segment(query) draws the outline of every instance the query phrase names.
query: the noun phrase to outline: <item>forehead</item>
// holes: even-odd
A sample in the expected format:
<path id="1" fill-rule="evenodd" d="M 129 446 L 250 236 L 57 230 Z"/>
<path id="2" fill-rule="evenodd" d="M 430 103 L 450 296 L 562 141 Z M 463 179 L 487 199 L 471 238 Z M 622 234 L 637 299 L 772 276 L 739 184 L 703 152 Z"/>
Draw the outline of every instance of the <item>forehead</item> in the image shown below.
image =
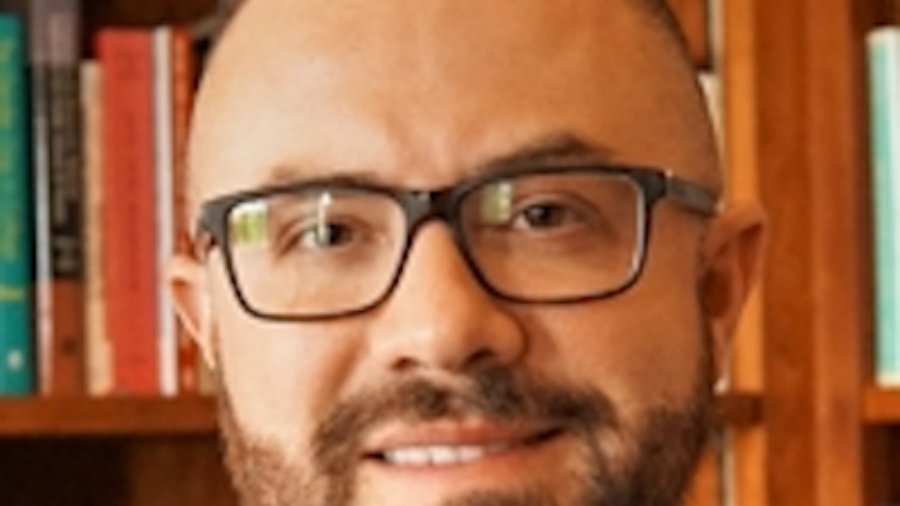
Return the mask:
<path id="1" fill-rule="evenodd" d="M 658 164 L 677 169 L 706 164 L 706 140 L 697 138 L 695 125 L 702 115 L 690 70 L 683 63 L 674 45 L 626 0 L 423 1 L 419 0 L 339 1 L 253 0 L 245 7 L 223 41 L 201 88 L 191 145 L 194 192 L 199 199 L 264 184 L 274 171 L 295 170 L 299 176 L 368 171 L 390 183 L 422 187 L 448 185 L 493 158 L 514 154 L 517 148 L 551 136 L 569 135 L 604 148 L 623 161 Z"/>

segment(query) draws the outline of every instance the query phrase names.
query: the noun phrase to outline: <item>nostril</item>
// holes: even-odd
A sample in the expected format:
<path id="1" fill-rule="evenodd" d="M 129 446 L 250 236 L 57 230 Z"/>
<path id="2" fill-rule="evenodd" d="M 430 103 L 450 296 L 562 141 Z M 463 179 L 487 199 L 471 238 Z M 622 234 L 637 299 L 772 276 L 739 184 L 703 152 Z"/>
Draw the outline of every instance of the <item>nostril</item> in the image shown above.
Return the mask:
<path id="1" fill-rule="evenodd" d="M 497 364 L 500 360 L 496 351 L 488 347 L 480 347 L 472 353 L 462 357 L 463 359 L 454 363 L 444 362 L 437 358 L 432 365 L 437 365 L 444 369 L 458 371 L 470 370 L 489 367 Z M 393 365 L 394 372 L 403 373 L 407 373 L 428 365 L 426 360 L 419 360 L 419 357 L 410 354 L 405 356 L 398 357 Z"/>
<path id="2" fill-rule="evenodd" d="M 485 366 L 497 361 L 498 361 L 498 356 L 495 351 L 486 347 L 478 349 L 470 355 L 464 366 L 466 368 L 476 368 Z"/>
<path id="3" fill-rule="evenodd" d="M 394 365 L 393 369 L 397 372 L 408 372 L 414 370 L 417 366 L 417 362 L 413 359 L 409 357 L 400 357 Z"/>

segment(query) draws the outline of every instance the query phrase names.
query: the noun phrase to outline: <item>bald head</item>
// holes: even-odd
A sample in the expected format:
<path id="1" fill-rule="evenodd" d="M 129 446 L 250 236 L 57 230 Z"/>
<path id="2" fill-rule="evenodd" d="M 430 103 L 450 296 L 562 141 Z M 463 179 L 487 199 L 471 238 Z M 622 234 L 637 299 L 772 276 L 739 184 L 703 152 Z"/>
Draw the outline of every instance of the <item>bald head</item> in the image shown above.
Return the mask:
<path id="1" fill-rule="evenodd" d="M 555 505 L 675 506 L 700 453 L 711 407 L 711 374 L 733 328 L 757 242 L 753 219 L 732 221 L 712 215 L 708 191 L 720 188 L 715 143 L 695 74 L 659 0 L 250 0 L 239 10 L 218 47 L 201 85 L 191 132 L 189 155 L 192 203 L 208 202 L 203 215 L 209 255 L 180 259 L 170 278 L 182 313 L 220 377 L 229 460 L 237 488 L 254 504 Z"/>
<path id="2" fill-rule="evenodd" d="M 372 170 L 391 184 L 432 186 L 451 183 L 488 160 L 540 139 L 561 134 L 578 137 L 609 152 L 616 161 L 661 166 L 697 180 L 715 190 L 719 187 L 715 146 L 702 97 L 668 9 L 656 0 L 470 2 L 399 0 L 372 2 L 357 0 L 251 0 L 242 7 L 219 44 L 200 91 L 191 142 L 192 196 L 197 199 L 264 183 L 275 168 L 294 167 L 303 175 L 323 170 Z"/>

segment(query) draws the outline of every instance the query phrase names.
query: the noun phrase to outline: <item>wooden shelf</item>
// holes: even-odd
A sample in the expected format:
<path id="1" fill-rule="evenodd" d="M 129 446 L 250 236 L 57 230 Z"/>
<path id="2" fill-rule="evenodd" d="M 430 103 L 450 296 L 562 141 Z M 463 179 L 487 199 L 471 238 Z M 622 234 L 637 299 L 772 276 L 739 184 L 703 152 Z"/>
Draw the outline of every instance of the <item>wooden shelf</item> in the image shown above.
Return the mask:
<path id="1" fill-rule="evenodd" d="M 880 425 L 891 424 L 900 425 L 900 389 L 888 389 L 871 386 L 866 389 L 864 396 L 864 404 L 863 409 L 865 422 L 871 425 Z"/>
<path id="2" fill-rule="evenodd" d="M 170 435 L 213 435 L 216 429 L 215 400 L 208 398 L 198 397 L 178 399 L 134 398 L 88 399 L 5 399 L 0 402 L 0 438 L 21 437 L 62 437 L 77 436 L 98 437 Z M 747 426 L 762 421 L 762 412 L 760 398 L 753 394 L 734 393 L 719 398 L 717 402 L 717 416 L 730 426 Z"/>
<path id="3" fill-rule="evenodd" d="M 5 399 L 0 402 L 0 437 L 92 436 L 190 435 L 212 434 L 216 428 L 215 403 L 213 399 L 201 397 L 171 399 L 147 398 L 74 399 Z"/>

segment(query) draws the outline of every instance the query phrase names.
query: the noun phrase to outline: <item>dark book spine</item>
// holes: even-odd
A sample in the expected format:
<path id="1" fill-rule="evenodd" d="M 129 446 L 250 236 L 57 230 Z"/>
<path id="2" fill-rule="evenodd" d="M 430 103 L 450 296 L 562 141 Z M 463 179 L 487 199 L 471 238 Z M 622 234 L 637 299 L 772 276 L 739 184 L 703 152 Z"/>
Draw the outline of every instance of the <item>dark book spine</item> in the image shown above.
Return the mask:
<path id="1" fill-rule="evenodd" d="M 32 69 L 32 100 L 34 179 L 36 206 L 36 325 L 38 344 L 38 379 L 40 393 L 44 395 L 79 395 L 84 393 L 84 359 L 83 344 L 84 320 L 82 233 L 82 201 L 81 124 L 79 104 L 79 3 L 74 0 L 33 0 L 30 11 L 32 35 L 31 59 Z"/>

